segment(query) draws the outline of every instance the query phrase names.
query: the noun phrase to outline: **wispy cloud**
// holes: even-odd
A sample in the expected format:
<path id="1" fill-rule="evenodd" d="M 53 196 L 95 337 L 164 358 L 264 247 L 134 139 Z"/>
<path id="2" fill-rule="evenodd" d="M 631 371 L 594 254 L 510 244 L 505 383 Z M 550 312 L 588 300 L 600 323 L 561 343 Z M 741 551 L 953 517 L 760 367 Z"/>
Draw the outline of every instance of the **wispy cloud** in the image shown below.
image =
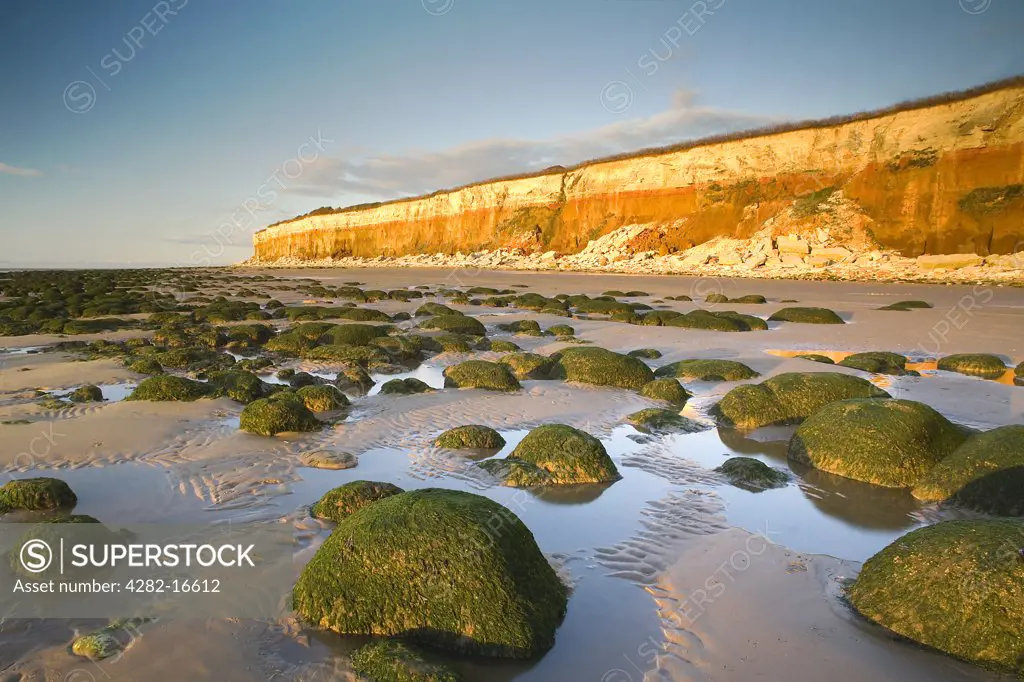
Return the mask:
<path id="1" fill-rule="evenodd" d="M 13 166 L 0 162 L 0 173 L 10 174 L 11 175 L 36 177 L 43 175 L 42 171 L 36 169 Z"/>
<path id="2" fill-rule="evenodd" d="M 649 117 L 624 120 L 583 133 L 546 140 L 493 139 L 478 141 L 439 151 L 412 151 L 403 155 L 371 155 L 353 158 L 324 157 L 307 167 L 301 177 L 289 185 L 287 192 L 326 198 L 358 196 L 385 200 L 421 194 L 505 175 L 536 171 L 555 165 L 569 166 L 589 159 L 762 126 L 776 121 L 767 117 L 696 105 L 692 91 L 679 91 L 670 109 Z"/>

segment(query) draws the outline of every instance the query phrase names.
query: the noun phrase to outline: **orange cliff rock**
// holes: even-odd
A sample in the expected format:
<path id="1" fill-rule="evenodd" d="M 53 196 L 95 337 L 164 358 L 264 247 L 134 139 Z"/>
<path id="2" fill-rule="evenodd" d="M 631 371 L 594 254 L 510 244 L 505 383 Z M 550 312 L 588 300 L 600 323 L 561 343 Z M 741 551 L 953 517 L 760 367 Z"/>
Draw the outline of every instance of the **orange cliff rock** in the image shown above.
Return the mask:
<path id="1" fill-rule="evenodd" d="M 765 234 L 798 234 L 817 229 L 844 227 L 902 256 L 955 253 L 1002 254 L 1024 250 L 1024 81 L 1017 79 L 953 97 L 938 98 L 840 122 L 817 122 L 783 132 L 737 136 L 732 140 L 699 142 L 673 149 L 646 151 L 631 157 L 591 162 L 572 169 L 481 183 L 428 196 L 298 218 L 255 233 L 253 263 L 287 260 L 312 260 L 519 249 L 526 253 L 554 252 L 571 255 L 585 250 L 589 243 L 630 224 L 650 226 L 633 250 L 678 253 L 716 238 L 746 239 Z M 828 207 L 842 205 L 839 214 Z"/>

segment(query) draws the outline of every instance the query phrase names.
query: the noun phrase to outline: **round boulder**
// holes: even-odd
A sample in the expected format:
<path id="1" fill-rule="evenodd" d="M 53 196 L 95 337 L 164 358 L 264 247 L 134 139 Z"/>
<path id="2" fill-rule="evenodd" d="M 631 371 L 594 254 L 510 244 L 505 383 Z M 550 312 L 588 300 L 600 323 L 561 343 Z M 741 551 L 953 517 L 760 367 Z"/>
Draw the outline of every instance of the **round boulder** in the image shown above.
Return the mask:
<path id="1" fill-rule="evenodd" d="M 766 489 L 784 487 L 788 484 L 789 476 L 784 472 L 773 468 L 754 458 L 748 457 L 732 457 L 714 470 L 724 475 L 732 485 L 753 491 L 761 491 Z"/>
<path id="2" fill-rule="evenodd" d="M 305 621 L 342 634 L 402 636 L 438 648 L 476 655 L 519 658 L 535 657 L 553 646 L 555 631 L 566 613 L 567 590 L 541 552 L 528 528 L 511 511 L 488 498 L 455 490 L 421 489 L 384 498 L 342 519 L 303 571 L 293 591 L 294 608 Z"/>
<path id="3" fill-rule="evenodd" d="M 655 400 L 662 400 L 681 407 L 693 396 L 682 385 L 677 379 L 671 378 L 659 378 L 646 384 L 641 388 L 640 393 L 643 396 Z"/>
<path id="4" fill-rule="evenodd" d="M 653 380 L 655 376 L 651 369 L 640 360 L 601 348 L 567 348 L 553 355 L 554 364 L 550 374 L 552 378 L 595 385 L 637 389 Z"/>
<path id="5" fill-rule="evenodd" d="M 967 438 L 966 430 L 953 424 L 929 406 L 915 401 L 891 399 L 855 399 L 833 402 L 815 412 L 798 427 L 789 444 L 788 455 L 791 460 L 837 475 L 886 487 L 897 488 L 913 487 L 935 465 L 956 450 Z"/>
<path id="6" fill-rule="evenodd" d="M 508 365 L 480 360 L 471 360 L 446 368 L 443 373 L 446 387 L 465 388 L 477 388 L 489 390 L 509 392 L 519 390 L 521 386 Z"/>
<path id="7" fill-rule="evenodd" d="M 728 392 L 712 410 L 722 423 L 744 429 L 753 429 L 769 425 L 778 425 L 798 422 L 827 404 L 840 400 L 859 398 L 889 398 L 889 394 L 863 378 L 836 372 L 781 373 L 756 385 L 750 384 L 737 387 Z"/>
<path id="8" fill-rule="evenodd" d="M 798 323 L 821 324 L 845 324 L 844 320 L 832 310 L 824 308 L 814 307 L 790 307 L 778 310 L 769 317 L 769 321 L 780 321 Z"/>
<path id="9" fill-rule="evenodd" d="M 534 429 L 528 433 L 507 458 L 483 461 L 480 466 L 502 480 L 505 485 L 515 487 L 529 487 L 545 485 L 565 485 L 608 482 L 617 480 L 621 477 L 601 442 L 591 435 L 566 425 L 558 424 L 548 424 Z"/>
<path id="10" fill-rule="evenodd" d="M 709 381 L 736 381 L 750 379 L 760 375 L 744 363 L 728 360 L 702 359 L 692 359 L 675 362 L 661 367 L 654 373 L 659 377 L 674 377 L 692 380 Z"/>
<path id="11" fill-rule="evenodd" d="M 848 594 L 851 604 L 865 617 L 902 636 L 960 659 L 986 667 L 1024 674 L 1024 646 L 1021 639 L 1021 624 L 1024 620 L 1024 565 L 1019 550 L 1024 546 L 1024 523 L 1006 520 L 945 521 L 916 530 L 898 539 L 866 562 Z"/>
<path id="12" fill-rule="evenodd" d="M 464 425 L 445 431 L 435 439 L 434 444 L 438 447 L 449 449 L 499 449 L 505 446 L 505 440 L 495 429 L 481 425 Z"/>
<path id="13" fill-rule="evenodd" d="M 989 354 L 955 354 L 941 358 L 937 364 L 937 369 L 990 379 L 996 379 L 1000 377 L 1007 371 L 1007 367 L 999 357 Z"/>
<path id="14" fill-rule="evenodd" d="M 365 507 L 384 498 L 404 492 L 401 488 L 386 482 L 380 482 L 357 480 L 330 490 L 318 501 L 311 508 L 311 515 L 316 518 L 331 520 L 337 522 Z"/>
<path id="15" fill-rule="evenodd" d="M 266 436 L 270 436 L 286 432 L 300 432 L 315 431 L 323 425 L 307 407 L 303 398 L 292 392 L 284 391 L 273 395 L 269 398 L 257 400 L 249 404 L 243 409 L 240 419 L 240 428 L 251 433 Z"/>

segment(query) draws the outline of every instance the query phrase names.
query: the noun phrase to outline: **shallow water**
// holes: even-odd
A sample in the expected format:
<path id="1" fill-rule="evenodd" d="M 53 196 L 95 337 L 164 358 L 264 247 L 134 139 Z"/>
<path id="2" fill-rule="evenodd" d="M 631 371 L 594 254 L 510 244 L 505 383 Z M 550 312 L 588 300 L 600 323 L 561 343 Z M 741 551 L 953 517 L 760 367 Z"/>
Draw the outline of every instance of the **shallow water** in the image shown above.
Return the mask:
<path id="1" fill-rule="evenodd" d="M 440 389 L 444 388 L 444 383 L 443 368 L 433 365 L 423 364 L 413 370 L 406 372 L 391 374 L 371 373 L 370 375 L 375 384 L 369 391 L 367 395 L 371 396 L 379 394 L 382 386 L 388 381 L 395 379 L 415 378 L 421 380 L 432 388 L 436 389 Z"/>

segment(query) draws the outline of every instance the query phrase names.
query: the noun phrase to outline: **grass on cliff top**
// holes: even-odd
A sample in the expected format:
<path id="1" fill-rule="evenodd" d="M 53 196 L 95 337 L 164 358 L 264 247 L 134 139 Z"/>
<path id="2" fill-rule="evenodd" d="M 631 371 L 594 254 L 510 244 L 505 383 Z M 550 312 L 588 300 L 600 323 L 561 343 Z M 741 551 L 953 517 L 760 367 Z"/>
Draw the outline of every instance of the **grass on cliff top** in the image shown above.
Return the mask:
<path id="1" fill-rule="evenodd" d="M 727 142 L 768 136 L 789 132 L 827 128 L 853 122 L 961 101 L 992 92 L 1024 85 L 1024 76 L 1016 76 L 959 91 L 951 91 L 923 98 L 901 102 L 885 108 L 826 118 L 777 124 L 735 132 L 714 135 L 661 147 L 656 147 L 591 159 L 568 167 L 555 166 L 539 171 L 496 177 L 446 189 L 440 189 L 427 194 L 384 202 L 374 202 L 336 208 L 324 206 L 305 214 L 269 225 L 267 229 L 315 215 L 326 215 L 358 211 L 394 203 L 410 202 L 487 184 L 558 174 L 608 162 L 643 158 L 721 144 Z"/>

